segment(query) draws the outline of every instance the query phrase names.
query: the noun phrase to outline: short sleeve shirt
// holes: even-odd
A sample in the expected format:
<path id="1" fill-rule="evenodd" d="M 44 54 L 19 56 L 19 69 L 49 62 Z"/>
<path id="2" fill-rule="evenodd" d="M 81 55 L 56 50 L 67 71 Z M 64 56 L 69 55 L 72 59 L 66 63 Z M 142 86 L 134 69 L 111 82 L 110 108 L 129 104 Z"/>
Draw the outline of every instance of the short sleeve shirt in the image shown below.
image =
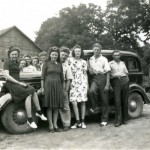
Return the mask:
<path id="1" fill-rule="evenodd" d="M 69 66 L 68 61 L 64 61 L 66 62 L 62 63 L 63 69 L 63 74 L 65 82 L 67 80 L 72 80 L 73 76 L 72 75 L 71 67 Z"/>
<path id="2" fill-rule="evenodd" d="M 95 58 L 93 55 L 89 60 L 89 67 L 90 67 L 94 70 L 98 72 L 101 72 L 102 74 L 106 73 L 110 71 L 110 68 L 107 58 L 101 55 L 99 58 L 95 59 Z"/>
<path id="3" fill-rule="evenodd" d="M 128 71 L 124 62 L 122 61 L 121 61 L 118 63 L 113 60 L 114 61 L 109 62 L 109 63 L 111 70 L 111 75 L 112 77 L 121 76 L 126 76 L 128 73 Z"/>

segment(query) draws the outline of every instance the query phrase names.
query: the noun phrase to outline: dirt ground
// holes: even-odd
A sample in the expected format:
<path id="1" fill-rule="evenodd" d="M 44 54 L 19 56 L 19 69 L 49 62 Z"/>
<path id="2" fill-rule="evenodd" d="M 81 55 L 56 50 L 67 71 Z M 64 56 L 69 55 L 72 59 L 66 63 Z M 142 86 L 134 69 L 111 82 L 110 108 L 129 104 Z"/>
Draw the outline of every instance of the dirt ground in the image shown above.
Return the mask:
<path id="1" fill-rule="evenodd" d="M 113 120 L 114 120 L 114 115 L 111 115 L 109 125 L 105 127 L 100 127 L 99 124 L 99 119 L 97 116 L 93 116 L 89 118 L 87 118 L 87 129 L 73 129 L 66 132 L 56 133 L 48 133 L 48 125 L 49 124 L 40 122 L 38 130 L 34 132 L 28 134 L 18 135 L 14 135 L 9 133 L 2 127 L 1 126 L 0 133 L 0 149 L 108 149 L 106 150 L 115 149 L 150 149 L 150 105 L 144 105 L 144 110 L 141 117 L 137 119 L 131 120 L 130 119 L 128 125 L 123 125 L 119 127 L 115 128 Z"/>

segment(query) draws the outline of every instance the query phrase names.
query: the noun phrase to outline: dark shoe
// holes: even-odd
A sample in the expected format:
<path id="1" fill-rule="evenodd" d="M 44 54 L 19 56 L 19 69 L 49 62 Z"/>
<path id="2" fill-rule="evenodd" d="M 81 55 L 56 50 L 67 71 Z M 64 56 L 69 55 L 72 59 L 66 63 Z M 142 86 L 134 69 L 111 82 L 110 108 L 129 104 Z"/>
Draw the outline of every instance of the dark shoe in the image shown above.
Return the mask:
<path id="1" fill-rule="evenodd" d="M 49 128 L 48 132 L 53 133 L 54 133 L 54 128 Z"/>
<path id="2" fill-rule="evenodd" d="M 63 128 L 63 131 L 67 131 L 71 128 L 68 126 L 67 126 Z"/>
<path id="3" fill-rule="evenodd" d="M 54 128 L 54 131 L 57 132 L 62 132 L 62 129 L 60 128 Z"/>
<path id="4" fill-rule="evenodd" d="M 122 121 L 123 124 L 126 125 L 128 124 L 127 121 Z"/>
<path id="5" fill-rule="evenodd" d="M 117 124 L 116 122 L 114 126 L 117 127 L 121 126 L 121 123 L 117 122 Z"/>

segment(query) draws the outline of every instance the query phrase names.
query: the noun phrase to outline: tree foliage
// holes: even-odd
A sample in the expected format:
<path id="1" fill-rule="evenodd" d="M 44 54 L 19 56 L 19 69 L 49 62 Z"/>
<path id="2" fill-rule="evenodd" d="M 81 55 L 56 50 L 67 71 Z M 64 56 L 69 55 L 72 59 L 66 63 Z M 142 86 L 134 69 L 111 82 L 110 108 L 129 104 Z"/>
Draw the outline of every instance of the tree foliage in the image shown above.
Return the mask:
<path id="1" fill-rule="evenodd" d="M 42 24 L 40 30 L 37 34 L 36 42 L 43 50 L 47 50 L 50 46 L 60 46 L 64 45 L 70 47 L 70 48 L 77 44 L 81 45 L 83 49 L 89 49 L 91 46 L 96 40 L 103 31 L 104 29 L 104 25 L 103 14 L 100 7 L 93 4 L 89 4 L 87 7 L 85 4 L 81 4 L 77 7 L 74 6 L 71 8 L 68 7 L 63 9 L 59 12 L 59 16 L 57 17 L 50 18 Z"/>
<path id="2" fill-rule="evenodd" d="M 53 17 L 48 19 L 42 24 L 40 29 L 37 33 L 37 37 L 35 42 L 44 50 L 46 50 L 51 46 L 55 45 L 59 47 L 63 45 L 72 48 L 75 44 L 79 44 L 84 49 L 90 49 L 93 43 L 97 41 L 101 43 L 104 49 L 114 49 L 129 50 L 137 52 L 143 57 L 143 51 L 139 43 L 140 42 L 146 43 L 150 38 L 150 7 L 146 0 L 109 0 L 106 11 L 102 12 L 101 7 L 93 4 L 87 4 L 89 5 L 81 4 L 77 6 L 68 7 L 60 10 L 58 17 Z M 141 33 L 145 34 L 145 38 L 144 40 L 140 38 Z"/>

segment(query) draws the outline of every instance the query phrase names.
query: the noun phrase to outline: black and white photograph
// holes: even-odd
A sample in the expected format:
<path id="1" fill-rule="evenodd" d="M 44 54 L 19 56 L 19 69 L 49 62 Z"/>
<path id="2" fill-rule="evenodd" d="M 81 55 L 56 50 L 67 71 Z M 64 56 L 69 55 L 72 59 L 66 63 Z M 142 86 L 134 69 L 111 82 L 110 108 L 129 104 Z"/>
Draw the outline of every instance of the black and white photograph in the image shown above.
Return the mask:
<path id="1" fill-rule="evenodd" d="M 145 150 L 150 149 L 150 0 L 25 0 L 0 0 L 0 150 L 36 150 L 100 150 Z"/>

